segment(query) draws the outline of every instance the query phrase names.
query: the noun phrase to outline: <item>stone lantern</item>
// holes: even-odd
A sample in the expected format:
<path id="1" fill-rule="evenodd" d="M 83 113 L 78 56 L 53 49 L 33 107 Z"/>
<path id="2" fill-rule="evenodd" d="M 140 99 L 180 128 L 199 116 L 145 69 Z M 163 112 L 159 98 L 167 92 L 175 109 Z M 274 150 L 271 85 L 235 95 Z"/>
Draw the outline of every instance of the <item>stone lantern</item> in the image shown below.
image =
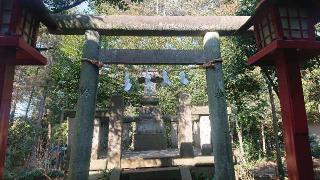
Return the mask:
<path id="1" fill-rule="evenodd" d="M 40 23 L 42 23 L 49 28 L 56 29 L 57 25 L 53 19 L 50 16 L 42 1 L 43 0 L 1 0 L 0 3 L 0 74 L 0 180 L 3 176 L 3 169 L 6 152 L 8 127 L 13 84 L 15 65 L 46 65 L 46 58 L 41 55 L 35 48 L 37 35 Z"/>
<path id="2" fill-rule="evenodd" d="M 262 0 L 259 4 L 253 16 L 239 29 L 238 33 L 244 32 L 254 25 L 254 30 L 258 52 L 248 59 L 248 65 L 271 66 L 275 66 L 278 79 L 279 89 L 279 95 L 281 107 L 284 132 L 284 138 L 289 179 L 314 179 L 313 166 L 310 151 L 310 146 L 308 140 L 308 126 L 302 87 L 300 69 L 300 62 L 316 56 L 320 54 L 320 42 L 316 40 L 316 33 L 315 24 L 319 22 L 320 2 L 312 0 Z"/>

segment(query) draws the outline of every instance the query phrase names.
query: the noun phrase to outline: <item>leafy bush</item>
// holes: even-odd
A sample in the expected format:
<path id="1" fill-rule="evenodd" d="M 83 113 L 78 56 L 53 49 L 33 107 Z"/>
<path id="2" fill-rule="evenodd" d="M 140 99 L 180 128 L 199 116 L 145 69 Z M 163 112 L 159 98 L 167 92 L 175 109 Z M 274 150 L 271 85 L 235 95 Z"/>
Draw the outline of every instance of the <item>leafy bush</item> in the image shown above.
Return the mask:
<path id="1" fill-rule="evenodd" d="M 56 170 L 49 170 L 47 173 L 47 175 L 51 178 L 63 178 L 64 177 L 64 173 L 62 171 Z"/>
<path id="2" fill-rule="evenodd" d="M 31 126 L 29 122 L 25 121 L 20 121 L 18 120 L 12 123 L 9 129 L 8 142 L 8 151 L 6 159 L 6 168 L 11 170 L 14 166 L 15 167 L 23 165 L 31 153 L 35 141 L 34 136 L 35 138 L 35 127 Z"/>
<path id="3" fill-rule="evenodd" d="M 105 169 L 107 170 L 102 171 L 101 176 L 99 179 L 104 180 L 109 180 L 112 172 L 113 170 L 114 169 L 110 170 Z"/>
<path id="4" fill-rule="evenodd" d="M 316 158 L 320 158 L 320 146 L 319 137 L 315 135 L 311 135 L 309 138 L 310 145 L 311 151 L 312 156 Z"/>
<path id="5" fill-rule="evenodd" d="M 67 122 L 63 122 L 65 123 L 58 124 L 54 126 L 52 132 L 53 130 L 52 138 L 51 140 L 52 144 L 59 145 L 63 145 L 67 143 L 68 127 L 68 126 Z"/>
<path id="6" fill-rule="evenodd" d="M 9 180 L 45 180 L 49 178 L 47 177 L 53 178 L 51 179 L 63 178 L 64 176 L 63 172 L 62 172 L 58 170 L 48 170 L 47 172 L 43 169 L 33 169 L 29 170 L 24 170 L 22 171 L 9 174 L 6 174 L 4 179 Z"/>
<path id="7" fill-rule="evenodd" d="M 23 172 L 17 179 L 22 180 L 44 180 L 46 179 L 45 172 L 43 169 L 33 169 L 35 170 L 27 171 Z"/>

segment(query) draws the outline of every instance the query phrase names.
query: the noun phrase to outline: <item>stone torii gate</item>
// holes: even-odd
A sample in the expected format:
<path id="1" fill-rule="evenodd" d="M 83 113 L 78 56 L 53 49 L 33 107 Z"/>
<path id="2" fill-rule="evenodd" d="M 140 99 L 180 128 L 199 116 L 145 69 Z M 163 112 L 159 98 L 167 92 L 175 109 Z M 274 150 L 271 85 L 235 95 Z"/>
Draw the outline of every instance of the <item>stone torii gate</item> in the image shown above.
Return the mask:
<path id="1" fill-rule="evenodd" d="M 220 46 L 219 33 L 222 35 L 232 35 L 249 17 L 236 16 L 205 16 L 207 17 L 169 16 L 164 17 L 158 16 L 96 16 L 74 15 L 53 16 L 59 25 L 59 29 L 50 33 L 67 35 L 76 34 L 78 35 L 85 34 L 85 40 L 83 58 L 81 70 L 78 101 L 77 103 L 75 121 L 76 125 L 74 139 L 72 145 L 69 170 L 69 179 L 87 179 L 90 162 L 91 141 L 93 132 L 94 117 L 98 79 L 98 68 L 101 63 L 108 64 L 164 64 L 173 65 L 206 64 L 206 71 L 210 118 L 211 120 L 215 162 L 215 179 L 235 179 L 234 173 L 231 144 L 228 124 L 224 85 L 222 70 L 222 61 L 220 51 Z M 136 50 L 114 49 L 100 49 L 100 35 L 115 36 L 204 36 L 204 44 L 202 50 Z M 115 116 L 121 116 L 123 109 L 113 110 Z M 114 123 L 115 126 L 121 126 L 121 124 Z M 90 141 L 82 141 L 85 139 Z"/>

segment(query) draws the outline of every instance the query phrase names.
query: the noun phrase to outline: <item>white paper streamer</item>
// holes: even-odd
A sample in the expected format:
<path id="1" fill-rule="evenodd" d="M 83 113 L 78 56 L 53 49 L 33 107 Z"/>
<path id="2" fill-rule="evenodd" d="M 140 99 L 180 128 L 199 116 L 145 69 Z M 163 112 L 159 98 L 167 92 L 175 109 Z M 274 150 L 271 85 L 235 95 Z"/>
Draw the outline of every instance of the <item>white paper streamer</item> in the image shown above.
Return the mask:
<path id="1" fill-rule="evenodd" d="M 125 72 L 124 88 L 124 90 L 127 92 L 130 90 L 132 86 L 130 78 L 129 72 Z"/>
<path id="2" fill-rule="evenodd" d="M 180 78 L 180 82 L 184 85 L 187 85 L 189 82 L 189 80 L 188 80 L 186 75 L 184 71 L 183 71 L 179 73 Z"/>
<path id="3" fill-rule="evenodd" d="M 169 78 L 168 73 L 166 70 L 163 70 L 162 73 L 163 82 L 162 83 L 163 86 L 171 86 L 172 84 Z"/>

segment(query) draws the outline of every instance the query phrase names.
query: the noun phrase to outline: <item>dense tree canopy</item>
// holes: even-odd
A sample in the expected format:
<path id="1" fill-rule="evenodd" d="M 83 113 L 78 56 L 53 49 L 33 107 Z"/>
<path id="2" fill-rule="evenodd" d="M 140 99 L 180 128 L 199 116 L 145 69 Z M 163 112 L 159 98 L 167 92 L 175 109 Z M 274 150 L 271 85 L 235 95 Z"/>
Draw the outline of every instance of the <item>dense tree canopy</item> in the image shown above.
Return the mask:
<path id="1" fill-rule="evenodd" d="M 66 143 L 66 130 L 67 126 L 63 118 L 63 112 L 68 109 L 74 109 L 77 101 L 81 60 L 84 40 L 84 36 L 60 36 L 48 35 L 46 28 L 41 28 L 38 44 L 42 46 L 54 48 L 42 53 L 50 60 L 46 67 L 18 67 L 16 71 L 11 116 L 8 157 L 6 162 L 7 172 L 14 174 L 19 167 L 45 167 L 48 158 L 45 154 L 54 147 L 59 147 Z M 234 149 L 241 149 L 244 161 L 255 161 L 262 158 L 275 160 L 275 137 L 273 133 L 274 128 L 272 122 L 273 118 L 269 98 L 268 83 L 272 83 L 275 96 L 276 117 L 280 119 L 280 109 L 277 97 L 277 78 L 273 68 L 262 69 L 258 67 L 247 66 L 246 62 L 248 58 L 256 52 L 254 37 L 221 37 L 221 45 L 227 102 L 231 110 L 230 115 L 230 126 Z M 97 109 L 105 109 L 110 103 L 110 98 L 114 95 L 122 95 L 125 99 L 126 106 L 136 107 L 140 105 L 140 101 L 143 94 L 143 86 L 136 80 L 145 70 L 156 70 L 161 74 L 162 70 L 167 69 L 173 86 L 165 87 L 158 85 L 157 92 L 163 114 L 175 115 L 177 106 L 177 96 L 184 91 L 192 95 L 192 105 L 207 105 L 207 96 L 205 72 L 203 69 L 191 69 L 187 66 L 160 66 L 110 65 L 100 69 L 97 100 Z M 256 6 L 258 0 L 192 0 L 188 1 L 180 0 L 130 0 L 87 0 L 92 11 L 97 14 L 111 15 L 115 14 L 144 15 L 250 15 Z M 202 37 L 106 37 L 101 38 L 103 48 L 138 49 L 203 49 Z M 316 58 L 302 65 L 303 84 L 309 121 L 320 122 L 320 60 Z M 52 12 L 71 13 L 69 9 L 82 3 L 86 0 L 44 0 Z M 129 72 L 132 79 L 133 87 L 129 92 L 123 91 L 124 72 Z M 182 85 L 179 81 L 179 73 L 183 68 L 191 82 L 187 85 Z M 282 132 L 277 133 L 281 140 Z M 36 157 L 36 165 L 32 163 Z M 275 123 L 281 126 L 281 121 Z"/>

